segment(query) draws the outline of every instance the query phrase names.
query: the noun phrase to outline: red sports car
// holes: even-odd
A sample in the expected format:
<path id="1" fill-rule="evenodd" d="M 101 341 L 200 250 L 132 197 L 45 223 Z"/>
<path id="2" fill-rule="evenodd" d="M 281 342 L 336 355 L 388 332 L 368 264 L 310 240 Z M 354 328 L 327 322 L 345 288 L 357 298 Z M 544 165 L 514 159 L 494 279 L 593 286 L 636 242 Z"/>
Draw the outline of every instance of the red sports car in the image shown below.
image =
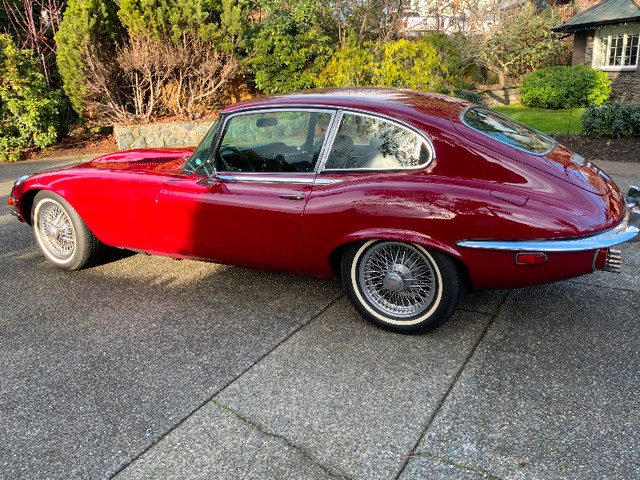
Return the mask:
<path id="1" fill-rule="evenodd" d="M 480 288 L 511 288 L 552 282 L 601 270 L 620 269 L 620 254 L 609 247 L 634 239 L 638 233 L 640 192 L 633 186 L 625 198 L 612 180 L 592 163 L 557 144 L 553 139 L 487 108 L 437 94 L 391 89 L 337 89 L 272 96 L 228 107 L 196 149 L 135 150 L 111 154 L 72 168 L 22 177 L 14 185 L 10 200 L 16 216 L 33 227 L 36 239 L 46 258 L 60 268 L 74 270 L 94 263 L 104 245 L 181 258 L 189 258 L 324 277 L 341 278 L 349 298 L 364 318 L 383 328 L 404 333 L 420 333 L 436 327 L 449 319 L 461 300 L 465 286 Z"/>

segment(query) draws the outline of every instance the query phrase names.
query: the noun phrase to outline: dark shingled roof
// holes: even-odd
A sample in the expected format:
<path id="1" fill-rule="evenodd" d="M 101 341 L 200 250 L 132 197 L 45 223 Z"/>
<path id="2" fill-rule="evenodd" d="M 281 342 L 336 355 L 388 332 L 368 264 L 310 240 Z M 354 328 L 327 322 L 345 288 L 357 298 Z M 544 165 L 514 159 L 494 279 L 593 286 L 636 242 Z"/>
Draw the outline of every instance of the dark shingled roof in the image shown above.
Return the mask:
<path id="1" fill-rule="evenodd" d="M 608 25 L 615 25 L 627 23 L 640 23 L 640 8 L 634 4 L 633 0 L 604 0 L 601 3 L 579 13 L 565 22 L 552 28 L 552 31 L 562 33 L 571 33 L 582 30 L 586 30 Z"/>

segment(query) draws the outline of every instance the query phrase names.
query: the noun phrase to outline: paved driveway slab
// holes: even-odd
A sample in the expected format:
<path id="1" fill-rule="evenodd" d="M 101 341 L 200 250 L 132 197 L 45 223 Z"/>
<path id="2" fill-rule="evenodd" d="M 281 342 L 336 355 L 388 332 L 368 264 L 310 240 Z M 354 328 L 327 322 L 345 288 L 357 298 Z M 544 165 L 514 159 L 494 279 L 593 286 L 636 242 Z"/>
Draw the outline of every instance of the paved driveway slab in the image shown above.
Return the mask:
<path id="1" fill-rule="evenodd" d="M 640 470 L 640 432 L 636 426 L 640 414 L 640 295 L 636 292 L 563 282 L 558 284 L 515 291 L 508 298 L 417 450 L 419 468 L 411 465 L 402 479 L 431 478 L 423 457 L 443 459 L 467 472 L 487 472 L 500 478 L 536 479 L 573 478 L 638 478 Z M 456 470 L 441 478 L 460 478 Z"/>
<path id="2" fill-rule="evenodd" d="M 281 438 L 266 434 L 256 427 L 240 419 L 234 414 L 210 402 L 185 421 L 181 427 L 167 436 L 146 455 L 115 477 L 115 480 L 168 478 L 179 479 L 197 479 L 253 480 L 257 479 L 268 480 L 326 480 L 335 478 Z"/>
<path id="3" fill-rule="evenodd" d="M 488 315 L 458 312 L 448 324 L 429 335 L 416 337 L 391 334 L 364 323 L 343 299 L 219 394 L 215 400 L 266 431 L 286 438 L 332 472 L 352 478 L 386 479 L 393 478 L 420 437 L 425 426 L 461 365 L 469 354 L 490 319 Z"/>

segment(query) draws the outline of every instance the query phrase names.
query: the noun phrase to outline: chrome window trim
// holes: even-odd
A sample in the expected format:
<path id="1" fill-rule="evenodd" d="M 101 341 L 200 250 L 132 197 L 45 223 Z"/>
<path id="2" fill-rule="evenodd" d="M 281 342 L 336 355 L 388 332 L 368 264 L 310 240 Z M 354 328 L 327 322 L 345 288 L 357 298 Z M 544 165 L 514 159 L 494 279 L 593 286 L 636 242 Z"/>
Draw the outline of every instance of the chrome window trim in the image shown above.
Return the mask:
<path id="1" fill-rule="evenodd" d="M 639 239 L 638 235 L 640 231 L 637 224 L 640 213 L 640 208 L 627 208 L 623 219 L 616 227 L 597 234 L 582 237 L 553 239 L 523 240 L 464 240 L 456 242 L 457 246 L 467 248 L 507 251 L 569 252 L 573 252 L 605 248 L 626 242 Z"/>
<path id="2" fill-rule="evenodd" d="M 343 116 L 343 110 L 341 109 L 337 111 L 331 123 L 326 135 L 315 170 L 316 174 L 318 174 L 323 171 L 338 132 Z"/>
<path id="3" fill-rule="evenodd" d="M 502 144 L 531 155 L 538 156 L 546 156 L 558 147 L 558 143 L 555 139 L 516 120 L 492 109 L 476 105 L 471 105 L 464 108 L 459 115 L 459 119 L 464 125 L 472 130 L 477 132 Z M 541 153 L 532 152 L 523 148 L 503 142 L 501 140 L 471 126 L 465 121 L 464 116 L 470 109 L 485 110 L 489 111 L 493 114 L 506 118 L 509 120 L 530 130 L 534 130 L 552 142 L 551 148 Z"/>
<path id="4" fill-rule="evenodd" d="M 436 157 L 435 150 L 431 141 L 426 135 L 412 126 L 404 122 L 382 114 L 377 114 L 362 110 L 345 108 L 339 110 L 340 117 L 331 140 L 322 168 L 321 172 L 376 172 L 406 170 L 416 170 L 425 168 L 431 164 Z M 426 146 L 429 153 L 429 157 L 425 163 L 417 166 L 374 168 L 324 168 L 334 141 L 345 113 L 348 114 L 353 114 L 378 120 L 386 121 L 412 133 L 422 139 Z"/>
<path id="5" fill-rule="evenodd" d="M 310 178 L 303 178 L 291 176 L 291 173 L 266 172 L 262 173 L 248 173 L 240 172 L 240 176 L 234 175 L 222 174 L 212 178 L 221 182 L 239 183 L 256 183 L 279 184 L 323 185 L 328 185 L 341 182 L 341 180 L 325 179 L 317 179 L 315 173 L 311 172 L 302 172 L 298 175 L 308 176 Z M 233 172 L 237 174 L 238 172 Z"/>

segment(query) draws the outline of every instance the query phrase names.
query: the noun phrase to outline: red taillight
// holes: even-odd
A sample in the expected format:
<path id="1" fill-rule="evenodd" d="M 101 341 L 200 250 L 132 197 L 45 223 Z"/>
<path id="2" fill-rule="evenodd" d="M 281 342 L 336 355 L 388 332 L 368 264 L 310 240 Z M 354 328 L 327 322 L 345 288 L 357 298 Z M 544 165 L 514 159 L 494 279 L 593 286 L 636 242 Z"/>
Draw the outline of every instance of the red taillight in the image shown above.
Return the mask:
<path id="1" fill-rule="evenodd" d="M 547 255 L 541 252 L 528 252 L 524 253 L 516 253 L 515 260 L 516 264 L 521 265 L 537 265 L 544 264 L 547 260 Z"/>
<path id="2" fill-rule="evenodd" d="M 11 206 L 15 206 L 15 203 L 13 198 L 9 198 L 7 201 L 8 205 Z"/>

